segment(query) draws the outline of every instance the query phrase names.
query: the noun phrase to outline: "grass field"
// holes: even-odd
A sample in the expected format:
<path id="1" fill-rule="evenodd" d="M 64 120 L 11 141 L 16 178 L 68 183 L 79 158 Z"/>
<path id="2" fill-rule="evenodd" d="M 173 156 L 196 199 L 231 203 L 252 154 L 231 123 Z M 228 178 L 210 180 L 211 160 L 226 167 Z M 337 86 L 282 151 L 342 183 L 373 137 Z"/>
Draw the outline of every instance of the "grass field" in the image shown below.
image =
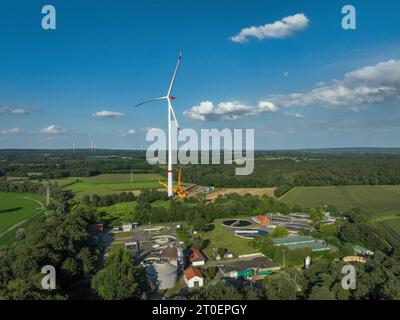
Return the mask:
<path id="1" fill-rule="evenodd" d="M 383 220 L 376 223 L 384 230 L 387 239 L 391 245 L 400 245 L 400 217 L 396 217 L 398 218 L 394 218 Z"/>
<path id="2" fill-rule="evenodd" d="M 0 192 L 0 235 L 5 236 L 4 232 L 15 225 L 23 221 L 28 219 L 40 210 L 40 206 L 37 201 L 44 202 L 44 197 L 40 195 L 36 194 L 8 193 Z"/>
<path id="3" fill-rule="evenodd" d="M 257 251 L 249 245 L 250 240 L 239 238 L 235 236 L 218 222 L 214 222 L 214 229 L 208 232 L 206 232 L 202 235 L 202 239 L 209 239 L 210 243 L 204 251 L 208 256 L 210 258 L 214 257 L 212 253 L 213 248 L 223 248 L 227 249 L 235 254 L 235 256 L 246 254 L 256 253 Z"/>
<path id="4" fill-rule="evenodd" d="M 96 176 L 88 177 L 83 177 L 78 179 L 84 182 L 96 184 L 103 184 L 126 183 L 131 184 L 131 174 L 101 174 Z M 158 182 L 158 180 L 163 178 L 157 174 L 133 174 L 132 177 L 133 183 L 150 182 L 154 182 L 154 181 Z"/>
<path id="5" fill-rule="evenodd" d="M 101 218 L 103 222 L 107 222 L 111 226 L 120 226 L 123 222 L 127 222 L 132 221 L 133 218 L 131 213 L 133 212 L 137 205 L 136 200 L 132 202 L 126 202 L 118 203 L 108 207 L 102 207 L 97 209 L 99 213 L 101 212 L 102 214 Z M 150 205 L 153 207 L 165 207 L 169 205 L 169 201 L 157 200 Z"/>
<path id="6" fill-rule="evenodd" d="M 137 190 L 143 188 L 159 188 L 160 186 L 158 180 L 163 177 L 157 174 L 133 174 L 133 182 L 130 182 L 131 176 L 130 174 L 101 174 L 96 176 L 90 177 L 79 178 L 81 181 L 67 185 L 64 189 L 73 191 L 79 200 L 81 198 L 85 195 L 90 195 L 94 194 L 103 195 L 126 191 Z"/>
<path id="7" fill-rule="evenodd" d="M 281 197 L 281 201 L 289 205 L 299 204 L 303 207 L 315 207 L 322 204 L 333 205 L 342 210 L 347 210 L 355 207 L 359 207 L 363 209 L 371 215 L 383 215 L 400 213 L 400 185 L 382 185 L 378 186 L 366 185 L 361 186 L 334 186 L 312 187 L 296 187 Z"/>

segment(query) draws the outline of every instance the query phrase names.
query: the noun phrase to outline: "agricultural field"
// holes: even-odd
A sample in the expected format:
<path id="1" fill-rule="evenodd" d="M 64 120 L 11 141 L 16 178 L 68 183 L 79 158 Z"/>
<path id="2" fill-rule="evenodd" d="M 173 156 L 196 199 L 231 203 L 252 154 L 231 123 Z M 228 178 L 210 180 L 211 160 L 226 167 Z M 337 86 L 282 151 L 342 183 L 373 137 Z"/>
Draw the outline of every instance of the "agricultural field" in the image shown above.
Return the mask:
<path id="1" fill-rule="evenodd" d="M 162 178 L 159 174 L 133 174 L 133 182 L 131 182 L 131 174 L 101 174 L 96 176 L 90 177 L 79 178 L 80 181 L 68 185 L 63 189 L 73 191 L 79 200 L 81 198 L 85 195 L 90 195 L 94 194 L 103 195 L 146 188 L 159 188 L 160 186 L 158 180 Z"/>
<path id="2" fill-rule="evenodd" d="M 8 193 L 0 192 L 0 239 L 5 236 L 10 232 L 20 226 L 21 226 L 42 210 L 44 200 L 43 196 L 36 194 Z"/>
<path id="3" fill-rule="evenodd" d="M 392 246 L 393 245 L 400 245 L 400 217 L 395 217 L 397 218 L 392 218 L 384 220 L 377 222 L 377 223 L 384 231 L 386 238 Z"/>
<path id="4" fill-rule="evenodd" d="M 96 176 L 88 177 L 83 177 L 79 178 L 81 181 L 89 183 L 97 184 L 120 183 L 131 183 L 131 174 L 101 174 Z M 147 173 L 149 174 L 133 174 L 132 177 L 133 183 L 146 182 L 152 182 L 157 181 L 164 178 L 158 174 Z"/>
<path id="5" fill-rule="evenodd" d="M 356 207 L 361 208 L 370 214 L 376 216 L 400 213 L 400 185 L 365 185 L 361 186 L 334 186 L 312 187 L 295 187 L 280 198 L 281 201 L 292 206 L 296 204 L 306 207 L 315 207 L 323 204 L 336 206 L 339 210 L 347 210 Z"/>

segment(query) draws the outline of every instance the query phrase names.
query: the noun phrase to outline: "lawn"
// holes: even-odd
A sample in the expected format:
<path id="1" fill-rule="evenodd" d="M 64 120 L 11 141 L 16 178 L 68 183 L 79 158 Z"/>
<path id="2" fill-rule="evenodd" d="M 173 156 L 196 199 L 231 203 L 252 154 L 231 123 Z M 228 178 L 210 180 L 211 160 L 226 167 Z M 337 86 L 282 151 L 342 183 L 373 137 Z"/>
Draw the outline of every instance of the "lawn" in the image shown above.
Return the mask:
<path id="1" fill-rule="evenodd" d="M 39 201 L 44 202 L 44 197 L 40 195 L 36 194 L 10 193 L 0 192 L 0 234 L 16 224 L 31 217 L 40 210 L 40 206 L 35 200 Z"/>
<path id="2" fill-rule="evenodd" d="M 214 229 L 208 232 L 202 233 L 202 239 L 207 239 L 211 242 L 204 251 L 210 259 L 213 257 L 212 250 L 214 248 L 222 248 L 226 249 L 230 252 L 233 252 L 235 256 L 246 254 L 255 253 L 258 251 L 253 248 L 249 244 L 251 240 L 240 238 L 233 235 L 231 229 L 230 231 L 223 227 L 221 225 L 219 222 L 214 222 Z"/>
<path id="3" fill-rule="evenodd" d="M 355 207 L 359 207 L 363 209 L 371 215 L 383 215 L 400 213 L 400 185 L 382 185 L 378 186 L 366 185 L 360 186 L 333 186 L 311 187 L 295 187 L 279 199 L 287 204 L 292 206 L 298 204 L 304 207 L 315 207 L 322 204 L 333 205 L 342 210 L 347 210 Z"/>

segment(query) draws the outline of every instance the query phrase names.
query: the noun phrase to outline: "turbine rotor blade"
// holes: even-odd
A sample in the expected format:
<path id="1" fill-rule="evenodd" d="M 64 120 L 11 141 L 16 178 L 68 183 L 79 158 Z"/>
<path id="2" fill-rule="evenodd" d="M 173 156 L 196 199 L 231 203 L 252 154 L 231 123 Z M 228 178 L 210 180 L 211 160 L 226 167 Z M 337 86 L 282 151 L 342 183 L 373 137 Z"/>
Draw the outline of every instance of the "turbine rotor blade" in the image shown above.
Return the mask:
<path id="1" fill-rule="evenodd" d="M 181 130 L 179 124 L 175 115 L 175 113 L 170 100 L 171 99 L 167 98 L 168 102 L 168 106 L 170 111 L 172 115 L 178 130 L 179 131 Z"/>
<path id="2" fill-rule="evenodd" d="M 179 131 L 181 130 L 176 117 L 174 112 L 174 108 L 173 110 L 172 105 L 170 108 L 175 122 L 178 130 Z"/>
<path id="3" fill-rule="evenodd" d="M 167 99 L 167 97 L 165 96 L 163 97 L 161 97 L 157 98 L 144 101 L 135 105 L 135 107 L 141 106 L 141 105 L 156 101 Z"/>
<path id="4" fill-rule="evenodd" d="M 174 72 L 170 85 L 168 91 L 167 96 L 170 96 L 175 80 L 178 68 L 179 67 L 182 55 L 182 51 L 181 49 L 178 59 Z"/>

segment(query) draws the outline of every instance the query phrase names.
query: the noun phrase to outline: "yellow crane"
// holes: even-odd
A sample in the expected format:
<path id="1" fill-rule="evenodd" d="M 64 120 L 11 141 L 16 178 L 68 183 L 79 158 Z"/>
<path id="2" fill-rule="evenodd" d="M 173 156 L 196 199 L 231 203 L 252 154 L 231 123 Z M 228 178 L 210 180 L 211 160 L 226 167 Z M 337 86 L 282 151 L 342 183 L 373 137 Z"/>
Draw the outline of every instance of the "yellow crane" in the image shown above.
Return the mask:
<path id="1" fill-rule="evenodd" d="M 187 198 L 187 191 L 185 187 L 181 186 L 182 174 L 182 170 L 181 168 L 179 169 L 177 185 L 174 185 L 173 188 L 173 192 L 174 196 L 178 197 L 179 199 L 183 199 Z M 163 186 L 164 188 L 168 189 L 168 185 L 160 180 L 159 179 L 159 184 Z"/>

